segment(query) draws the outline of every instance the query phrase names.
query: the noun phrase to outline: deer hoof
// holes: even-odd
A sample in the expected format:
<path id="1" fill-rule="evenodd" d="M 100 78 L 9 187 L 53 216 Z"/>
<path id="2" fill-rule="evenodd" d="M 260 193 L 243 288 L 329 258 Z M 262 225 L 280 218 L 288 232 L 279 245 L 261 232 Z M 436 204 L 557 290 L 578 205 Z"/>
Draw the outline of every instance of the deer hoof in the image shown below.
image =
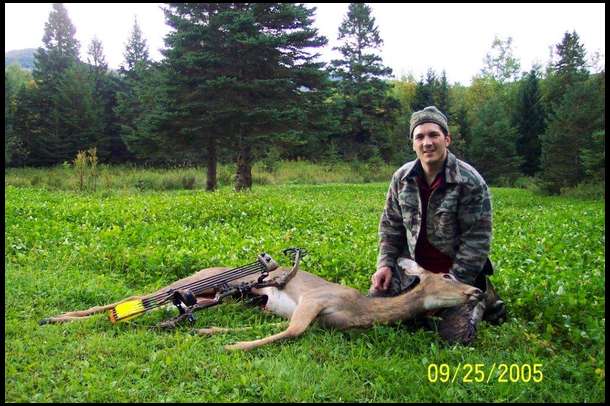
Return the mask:
<path id="1" fill-rule="evenodd" d="M 39 321 L 39 325 L 43 325 L 52 323 L 50 318 L 46 318 L 44 319 L 43 319 Z"/>

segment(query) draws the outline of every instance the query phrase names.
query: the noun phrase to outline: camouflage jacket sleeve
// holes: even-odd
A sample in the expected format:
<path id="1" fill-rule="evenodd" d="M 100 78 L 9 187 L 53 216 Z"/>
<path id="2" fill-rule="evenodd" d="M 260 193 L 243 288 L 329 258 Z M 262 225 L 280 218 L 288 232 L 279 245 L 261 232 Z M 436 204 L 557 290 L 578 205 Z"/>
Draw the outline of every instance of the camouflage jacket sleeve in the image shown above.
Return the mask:
<path id="1" fill-rule="evenodd" d="M 392 179 L 387 194 L 384 210 L 381 216 L 378 232 L 379 232 L 379 251 L 377 261 L 377 269 L 384 266 L 393 267 L 396 265 L 396 259 L 400 256 L 409 257 L 404 251 L 408 251 L 406 237 L 401 210 L 398 201 L 398 184 L 397 175 L 395 174 Z"/>
<path id="2" fill-rule="evenodd" d="M 488 187 L 485 183 L 476 186 L 461 200 L 458 214 L 460 230 L 462 231 L 459 240 L 459 245 L 450 272 L 463 282 L 472 284 L 483 267 L 489 254 L 492 236 L 492 214 L 491 199 Z"/>

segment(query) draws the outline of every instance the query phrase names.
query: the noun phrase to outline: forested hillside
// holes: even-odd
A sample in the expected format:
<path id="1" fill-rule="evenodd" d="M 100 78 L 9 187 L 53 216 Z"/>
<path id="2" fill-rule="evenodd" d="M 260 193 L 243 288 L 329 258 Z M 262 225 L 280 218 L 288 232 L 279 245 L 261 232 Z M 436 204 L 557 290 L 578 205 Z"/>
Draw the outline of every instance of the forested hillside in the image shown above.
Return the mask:
<path id="1" fill-rule="evenodd" d="M 12 64 L 17 64 L 22 68 L 28 70 L 32 70 L 34 65 L 34 56 L 36 49 L 28 48 L 29 49 L 12 50 L 5 53 L 5 67 Z"/>

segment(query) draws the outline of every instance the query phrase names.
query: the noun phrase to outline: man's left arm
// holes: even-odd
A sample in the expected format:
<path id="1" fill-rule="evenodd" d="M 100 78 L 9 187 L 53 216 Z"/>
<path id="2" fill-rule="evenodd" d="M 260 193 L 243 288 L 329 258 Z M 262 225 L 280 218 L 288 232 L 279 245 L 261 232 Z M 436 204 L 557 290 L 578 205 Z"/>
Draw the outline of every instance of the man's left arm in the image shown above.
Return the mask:
<path id="1" fill-rule="evenodd" d="M 492 215 L 491 198 L 488 187 L 485 183 L 471 189 L 467 195 L 460 202 L 460 207 L 458 213 L 458 217 L 461 233 L 459 240 L 459 246 L 450 272 L 456 276 L 459 280 L 469 284 L 473 284 L 480 271 L 481 271 L 488 257 L 490 249 L 492 236 Z"/>

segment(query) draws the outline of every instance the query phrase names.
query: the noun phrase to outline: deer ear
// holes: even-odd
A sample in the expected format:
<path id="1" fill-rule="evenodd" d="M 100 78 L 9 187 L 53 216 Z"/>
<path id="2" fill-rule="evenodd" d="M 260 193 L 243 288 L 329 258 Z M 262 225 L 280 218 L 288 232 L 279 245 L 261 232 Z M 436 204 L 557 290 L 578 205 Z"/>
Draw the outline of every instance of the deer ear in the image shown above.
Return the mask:
<path id="1" fill-rule="evenodd" d="M 413 260 L 408 258 L 402 257 L 398 257 L 397 264 L 400 270 L 409 275 L 420 275 L 425 271 Z"/>

